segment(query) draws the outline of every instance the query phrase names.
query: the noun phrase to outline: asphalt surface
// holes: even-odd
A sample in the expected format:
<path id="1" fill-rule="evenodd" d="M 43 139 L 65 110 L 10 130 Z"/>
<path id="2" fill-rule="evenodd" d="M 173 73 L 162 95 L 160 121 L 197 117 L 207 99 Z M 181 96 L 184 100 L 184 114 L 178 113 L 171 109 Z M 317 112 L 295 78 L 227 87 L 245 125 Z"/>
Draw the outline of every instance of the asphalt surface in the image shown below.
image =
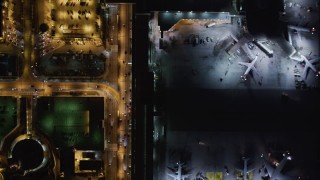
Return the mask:
<path id="1" fill-rule="evenodd" d="M 317 130 L 316 121 L 314 121 L 318 115 L 318 105 L 320 98 L 320 94 L 319 90 L 240 90 L 220 90 L 198 89 L 169 89 L 164 96 L 165 100 L 168 129 L 173 130 L 203 130 L 220 131 L 224 130 L 243 131 L 275 131 L 279 132 L 286 131 L 304 131 Z"/>

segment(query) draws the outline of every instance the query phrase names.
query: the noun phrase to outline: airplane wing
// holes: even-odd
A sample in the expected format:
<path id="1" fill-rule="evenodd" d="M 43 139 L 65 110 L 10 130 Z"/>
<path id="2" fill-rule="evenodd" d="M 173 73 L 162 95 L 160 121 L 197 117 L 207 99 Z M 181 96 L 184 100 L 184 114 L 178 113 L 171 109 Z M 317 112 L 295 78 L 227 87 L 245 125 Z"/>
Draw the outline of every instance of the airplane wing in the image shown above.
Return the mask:
<path id="1" fill-rule="evenodd" d="M 256 169 L 253 167 L 249 169 L 248 169 L 246 173 L 248 174 Z M 243 170 L 243 169 L 236 168 L 237 171 L 244 173 Z"/>
<path id="2" fill-rule="evenodd" d="M 182 175 L 181 179 L 184 180 L 184 179 L 189 177 L 193 174 L 184 174 L 186 175 Z"/>
<path id="3" fill-rule="evenodd" d="M 170 167 L 166 167 L 169 169 L 173 172 L 177 171 L 175 170 L 177 169 Z"/>
<path id="4" fill-rule="evenodd" d="M 241 172 L 243 172 L 243 169 L 238 168 L 234 168 L 238 171 Z"/>
<path id="5" fill-rule="evenodd" d="M 273 171 L 274 173 L 274 169 L 263 157 L 263 161 L 266 169 L 267 169 L 267 174 L 268 172 L 269 177 L 272 177 Z"/>
<path id="6" fill-rule="evenodd" d="M 309 67 L 305 66 L 302 73 L 300 77 L 301 77 L 301 80 L 305 81 L 307 77 L 307 74 L 308 68 Z"/>
<path id="7" fill-rule="evenodd" d="M 249 63 L 241 62 L 237 62 L 241 65 L 249 67 L 248 66 L 251 64 Z"/>
<path id="8" fill-rule="evenodd" d="M 309 64 L 310 69 L 312 69 L 316 74 L 317 72 L 317 71 L 314 65 L 310 62 L 309 61 L 310 65 Z"/>
<path id="9" fill-rule="evenodd" d="M 257 69 L 253 66 L 252 65 L 251 69 L 256 72 L 257 72 Z"/>
<path id="10" fill-rule="evenodd" d="M 247 173 L 249 173 L 255 170 L 255 168 L 253 167 L 249 167 L 247 171 Z"/>
<path id="11" fill-rule="evenodd" d="M 175 179 L 176 180 L 177 179 L 177 175 L 167 173 L 167 175 Z"/>
<path id="12" fill-rule="evenodd" d="M 312 64 L 317 62 L 318 60 L 319 62 L 320 57 L 317 58 L 309 60 L 310 63 Z"/>

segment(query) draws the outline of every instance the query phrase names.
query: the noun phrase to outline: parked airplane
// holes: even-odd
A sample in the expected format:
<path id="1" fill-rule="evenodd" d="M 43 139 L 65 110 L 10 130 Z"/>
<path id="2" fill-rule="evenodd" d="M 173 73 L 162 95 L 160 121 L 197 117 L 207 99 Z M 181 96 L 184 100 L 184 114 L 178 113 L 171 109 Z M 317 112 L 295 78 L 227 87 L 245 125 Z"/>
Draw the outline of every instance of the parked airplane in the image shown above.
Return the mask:
<path id="1" fill-rule="evenodd" d="M 243 180 L 247 180 L 248 179 L 247 176 L 248 176 L 250 172 L 254 171 L 254 168 L 248 168 L 248 164 L 249 158 L 242 157 L 244 158 L 242 158 L 244 162 L 243 169 L 236 169 L 241 172 L 243 176 Z"/>
<path id="2" fill-rule="evenodd" d="M 254 66 L 258 58 L 257 54 L 255 58 L 252 62 L 248 63 L 242 62 L 239 62 L 239 65 L 247 66 L 247 68 L 245 72 L 241 77 L 242 79 L 246 80 L 246 77 L 250 72 L 252 70 L 257 72 L 256 68 Z"/>
<path id="3" fill-rule="evenodd" d="M 167 175 L 173 178 L 175 179 L 173 180 L 185 180 L 185 178 L 187 178 L 191 176 L 193 174 L 187 174 L 183 175 L 182 172 L 182 168 L 184 164 L 184 163 L 179 162 L 177 163 L 178 167 L 177 172 L 176 170 L 175 174 L 167 173 Z"/>
<path id="4" fill-rule="evenodd" d="M 314 62 L 315 64 L 318 60 L 319 62 L 320 57 L 313 59 L 309 60 L 304 56 L 302 54 L 302 62 L 306 63 L 305 64 L 304 70 L 303 71 L 301 75 L 298 76 L 300 76 L 302 81 L 305 81 L 307 78 L 309 69 L 310 69 L 316 73 L 316 76 L 319 76 L 320 75 L 320 71 L 318 71 L 314 65 Z"/>
<path id="5" fill-rule="evenodd" d="M 265 158 L 263 158 L 264 162 L 264 165 L 267 171 L 269 178 L 269 180 L 292 180 L 295 178 L 287 176 L 281 173 L 281 172 L 287 161 L 292 159 L 292 158 L 289 153 L 286 153 L 282 155 L 284 156 L 283 158 L 280 162 L 275 164 L 276 167 L 274 169 L 269 162 L 267 162 Z"/>

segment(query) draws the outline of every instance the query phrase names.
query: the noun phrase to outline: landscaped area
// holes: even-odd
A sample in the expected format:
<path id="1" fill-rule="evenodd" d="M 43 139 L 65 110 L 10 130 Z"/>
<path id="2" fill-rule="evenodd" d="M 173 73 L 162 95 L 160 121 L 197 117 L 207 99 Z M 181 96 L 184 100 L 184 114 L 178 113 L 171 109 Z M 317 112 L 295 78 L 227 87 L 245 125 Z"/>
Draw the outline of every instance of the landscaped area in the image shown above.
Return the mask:
<path id="1" fill-rule="evenodd" d="M 10 132 L 16 125 L 17 118 L 16 105 L 16 99 L 12 97 L 10 97 L 0 96 L 0 142 L 4 136 Z"/>
<path id="2" fill-rule="evenodd" d="M 104 139 L 102 124 L 103 114 L 103 98 L 60 98 L 62 97 L 49 98 L 45 97 L 38 100 L 37 119 L 37 124 L 39 129 L 48 136 L 53 139 L 54 143 L 57 147 L 75 147 L 81 149 L 96 149 L 98 150 L 103 148 L 103 137 Z"/>

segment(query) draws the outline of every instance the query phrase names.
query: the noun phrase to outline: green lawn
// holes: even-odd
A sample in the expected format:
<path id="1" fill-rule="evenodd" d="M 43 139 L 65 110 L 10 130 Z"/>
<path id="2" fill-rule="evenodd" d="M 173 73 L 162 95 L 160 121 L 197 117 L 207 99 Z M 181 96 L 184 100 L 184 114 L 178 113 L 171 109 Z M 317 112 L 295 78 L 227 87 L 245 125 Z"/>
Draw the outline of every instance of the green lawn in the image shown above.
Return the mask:
<path id="1" fill-rule="evenodd" d="M 38 121 L 38 125 L 39 129 L 53 139 L 55 144 L 60 147 L 67 147 L 74 146 L 78 148 L 89 149 L 102 149 L 104 141 L 103 138 L 103 130 L 99 124 L 103 118 L 103 98 L 90 98 L 66 97 L 62 98 L 58 97 L 52 98 L 46 98 L 48 97 L 38 99 L 39 108 L 37 108 Z"/>
<path id="2" fill-rule="evenodd" d="M 17 116 L 16 110 L 17 102 L 16 98 L 12 97 L 8 97 L 0 96 L 0 142 L 4 136 L 8 133 L 16 126 Z"/>

